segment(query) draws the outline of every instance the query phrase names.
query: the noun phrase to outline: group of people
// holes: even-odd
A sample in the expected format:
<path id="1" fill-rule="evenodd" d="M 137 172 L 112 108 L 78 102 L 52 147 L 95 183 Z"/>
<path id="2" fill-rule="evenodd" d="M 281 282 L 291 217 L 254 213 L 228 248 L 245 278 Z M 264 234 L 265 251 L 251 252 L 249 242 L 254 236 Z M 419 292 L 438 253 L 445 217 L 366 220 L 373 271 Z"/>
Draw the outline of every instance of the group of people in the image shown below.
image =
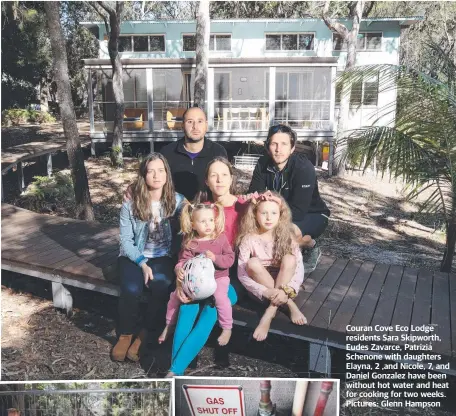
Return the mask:
<path id="1" fill-rule="evenodd" d="M 121 286 L 119 305 L 118 340 L 112 351 L 112 358 L 117 361 L 128 359 L 138 362 L 140 348 L 149 330 L 162 324 L 163 330 L 157 339 L 160 344 L 173 335 L 172 358 L 168 376 L 181 375 L 205 344 L 217 320 L 222 330 L 217 342 L 222 346 L 229 343 L 233 324 L 232 307 L 238 299 L 230 280 L 238 279 L 253 299 L 266 303 L 267 307 L 253 335 L 258 342 L 266 339 L 271 323 L 280 307 L 287 308 L 293 324 L 302 325 L 308 322 L 294 301 L 304 280 L 304 273 L 314 269 L 321 255 L 315 239 L 326 229 L 330 212 L 320 196 L 314 167 L 306 157 L 294 153 L 297 135 L 289 126 L 279 125 L 270 128 L 266 140 L 267 155 L 261 158 L 255 168 L 248 193 L 244 196 L 236 195 L 234 172 L 224 147 L 205 138 L 207 120 L 204 111 L 194 106 L 183 114 L 184 139 L 165 146 L 160 153 L 149 154 L 140 164 L 136 181 L 127 189 L 120 216 L 120 254 L 118 263 Z M 201 254 L 214 265 L 216 287 L 211 301 L 195 302 L 184 291 L 185 264 Z M 144 288 L 149 288 L 150 296 L 142 329 L 137 331 L 140 301 Z M 308 257 L 304 266 L 303 251 Z"/>

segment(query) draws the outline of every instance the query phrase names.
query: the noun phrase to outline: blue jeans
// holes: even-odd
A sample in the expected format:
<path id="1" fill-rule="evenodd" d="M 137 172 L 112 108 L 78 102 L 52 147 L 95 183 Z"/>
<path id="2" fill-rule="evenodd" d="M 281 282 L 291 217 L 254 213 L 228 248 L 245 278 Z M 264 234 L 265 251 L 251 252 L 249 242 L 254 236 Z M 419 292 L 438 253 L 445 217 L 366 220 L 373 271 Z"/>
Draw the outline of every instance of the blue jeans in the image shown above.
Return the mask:
<path id="1" fill-rule="evenodd" d="M 216 308 L 206 303 L 203 307 L 198 320 L 197 319 L 200 309 L 200 303 L 192 303 L 190 304 L 182 304 L 180 307 L 179 315 L 175 331 L 172 353 L 172 363 L 170 371 L 178 375 L 182 375 L 187 367 L 205 345 L 217 320 L 217 313 Z M 234 289 L 230 284 L 228 292 L 228 296 L 233 306 L 237 301 L 237 296 Z"/>
<path id="2" fill-rule="evenodd" d="M 174 263 L 170 257 L 162 257 L 149 259 L 147 263 L 152 270 L 154 278 L 145 285 L 142 270 L 139 266 L 124 256 L 120 256 L 118 260 L 118 268 L 120 276 L 120 280 L 121 292 L 119 302 L 119 315 L 118 330 L 120 334 L 134 334 L 137 330 L 137 326 L 139 322 L 139 316 L 140 302 L 144 289 L 150 292 L 146 316 L 142 327 L 148 329 L 152 329 L 154 324 L 158 323 L 162 324 L 165 320 L 166 309 L 166 305 L 169 298 L 171 284 L 174 280 Z"/>

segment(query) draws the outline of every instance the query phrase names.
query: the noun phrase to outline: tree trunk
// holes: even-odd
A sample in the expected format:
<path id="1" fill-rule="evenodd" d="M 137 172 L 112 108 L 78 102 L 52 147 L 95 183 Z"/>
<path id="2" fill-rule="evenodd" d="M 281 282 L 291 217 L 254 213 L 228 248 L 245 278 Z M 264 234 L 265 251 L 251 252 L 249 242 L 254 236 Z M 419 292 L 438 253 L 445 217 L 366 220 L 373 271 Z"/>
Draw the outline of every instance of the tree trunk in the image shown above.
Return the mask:
<path id="1" fill-rule="evenodd" d="M 111 158 L 112 164 L 116 167 L 123 167 L 123 119 L 125 108 L 122 76 L 123 70 L 121 60 L 118 51 L 118 44 L 120 32 L 121 15 L 123 8 L 123 2 L 116 2 L 116 11 L 109 12 L 110 34 L 108 44 L 108 50 L 113 72 L 113 92 L 115 104 L 115 113 L 113 133 L 113 139 L 111 153 Z"/>
<path id="2" fill-rule="evenodd" d="M 323 13 L 323 19 L 328 28 L 340 35 L 347 44 L 347 58 L 344 71 L 349 70 L 355 66 L 356 62 L 356 46 L 365 3 L 364 0 L 357 1 L 350 9 L 350 17 L 354 21 L 350 31 L 342 24 L 330 18 L 328 14 L 330 1 L 327 0 L 325 6 Z M 342 176 L 345 172 L 345 166 L 342 162 L 344 154 L 346 150 L 346 141 L 343 140 L 344 133 L 348 130 L 348 121 L 350 105 L 351 86 L 345 82 L 342 86 L 340 107 L 337 122 L 336 150 L 334 162 L 333 170 L 338 176 Z"/>
<path id="3" fill-rule="evenodd" d="M 446 240 L 444 253 L 440 269 L 441 272 L 447 272 L 447 273 L 451 272 L 452 264 L 454 256 L 456 243 L 456 222 L 453 221 L 447 224 L 446 231 Z"/>
<path id="4" fill-rule="evenodd" d="M 80 143 L 79 136 L 71 94 L 66 51 L 63 35 L 61 28 L 59 12 L 60 2 L 44 2 L 44 7 L 46 12 L 50 38 L 54 61 L 54 74 L 57 85 L 57 94 L 59 102 L 60 113 L 67 145 L 67 152 L 71 171 L 75 194 L 76 212 L 78 218 L 89 220 L 94 220 L 94 215 L 91 201 L 87 176 L 84 163 L 84 158 Z"/>
<path id="5" fill-rule="evenodd" d="M 210 29 L 209 6 L 209 0 L 200 0 L 197 16 L 196 31 L 196 65 L 194 91 L 194 105 L 199 107 L 205 111 L 206 109 L 206 93 L 207 85 L 208 63 L 209 47 Z"/>

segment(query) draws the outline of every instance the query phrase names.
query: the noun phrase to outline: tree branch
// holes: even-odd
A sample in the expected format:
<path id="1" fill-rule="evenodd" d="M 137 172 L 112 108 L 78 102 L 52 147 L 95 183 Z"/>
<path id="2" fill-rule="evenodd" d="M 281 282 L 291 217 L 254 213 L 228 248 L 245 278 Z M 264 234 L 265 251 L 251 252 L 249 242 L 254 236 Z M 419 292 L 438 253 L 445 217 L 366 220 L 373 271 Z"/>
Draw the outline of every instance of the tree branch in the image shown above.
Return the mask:
<path id="1" fill-rule="evenodd" d="M 333 31 L 339 34 L 342 38 L 344 41 L 348 36 L 349 32 L 347 28 L 343 24 L 339 23 L 336 19 L 331 18 L 329 15 L 330 0 L 326 0 L 325 5 L 323 9 L 322 15 L 322 19 L 324 20 L 326 25 Z"/>
<path id="2" fill-rule="evenodd" d="M 90 4 L 102 18 L 104 20 L 105 26 L 106 31 L 108 36 L 110 36 L 110 30 L 106 15 L 105 14 L 99 7 L 97 3 L 93 2 L 89 2 Z"/>
<path id="3" fill-rule="evenodd" d="M 374 6 L 375 2 L 374 1 L 370 1 L 366 3 L 363 13 L 363 17 L 368 17 L 372 10 Z"/>
<path id="4" fill-rule="evenodd" d="M 102 1 L 97 1 L 98 4 L 111 16 L 116 13 L 114 9 L 109 5 L 106 2 Z"/>

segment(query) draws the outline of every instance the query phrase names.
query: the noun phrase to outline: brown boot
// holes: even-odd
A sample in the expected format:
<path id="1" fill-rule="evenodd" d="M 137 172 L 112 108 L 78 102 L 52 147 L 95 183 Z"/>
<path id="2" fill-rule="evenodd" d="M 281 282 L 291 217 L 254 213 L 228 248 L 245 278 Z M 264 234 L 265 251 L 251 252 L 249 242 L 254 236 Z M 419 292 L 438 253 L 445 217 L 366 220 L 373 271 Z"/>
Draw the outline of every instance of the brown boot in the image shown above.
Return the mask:
<path id="1" fill-rule="evenodd" d="M 127 353 L 128 349 L 130 346 L 132 339 L 132 335 L 120 335 L 119 339 L 118 339 L 117 343 L 112 350 L 111 355 L 112 359 L 115 361 L 124 361 Z"/>
<path id="2" fill-rule="evenodd" d="M 135 362 L 139 361 L 140 357 L 139 356 L 139 350 L 142 343 L 146 338 L 147 334 L 147 332 L 145 329 L 141 330 L 139 334 L 133 343 L 129 348 L 127 354 L 127 358 Z"/>

